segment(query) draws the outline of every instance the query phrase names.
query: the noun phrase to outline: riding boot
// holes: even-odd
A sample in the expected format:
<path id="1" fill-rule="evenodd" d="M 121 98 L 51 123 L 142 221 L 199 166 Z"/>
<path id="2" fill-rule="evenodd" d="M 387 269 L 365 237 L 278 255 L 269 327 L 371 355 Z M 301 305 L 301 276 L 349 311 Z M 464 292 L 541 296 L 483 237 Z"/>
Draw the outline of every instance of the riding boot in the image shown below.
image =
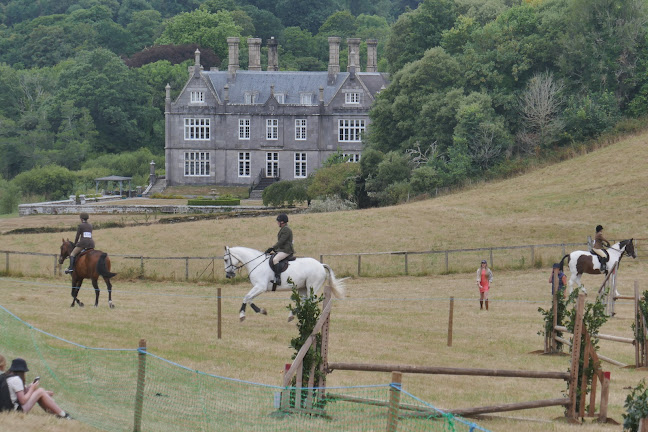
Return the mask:
<path id="1" fill-rule="evenodd" d="M 486 310 L 489 310 L 489 303 L 487 299 L 485 301 Z"/>
<path id="2" fill-rule="evenodd" d="M 281 273 L 279 272 L 275 272 L 275 284 L 277 285 L 281 285 Z"/>
<path id="3" fill-rule="evenodd" d="M 75 264 L 76 257 L 72 256 L 70 256 L 70 260 L 68 269 L 65 270 L 65 274 L 73 273 Z"/>
<path id="4" fill-rule="evenodd" d="M 602 259 L 601 264 L 601 273 L 605 273 L 606 271 L 606 261 L 603 261 Z"/>
<path id="5" fill-rule="evenodd" d="M 480 300 L 480 310 L 483 310 L 483 300 Z"/>

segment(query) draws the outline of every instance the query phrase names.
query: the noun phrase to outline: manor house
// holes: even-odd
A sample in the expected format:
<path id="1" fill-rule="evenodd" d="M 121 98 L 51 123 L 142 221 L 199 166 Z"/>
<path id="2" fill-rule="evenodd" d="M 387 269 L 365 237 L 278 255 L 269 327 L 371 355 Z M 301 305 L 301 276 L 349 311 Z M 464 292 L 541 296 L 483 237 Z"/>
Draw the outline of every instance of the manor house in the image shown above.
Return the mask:
<path id="1" fill-rule="evenodd" d="M 200 52 L 196 50 L 194 66 L 189 68 L 189 79 L 176 100 L 171 100 L 169 84 L 166 88 L 165 126 L 166 185 L 211 185 L 250 186 L 267 178 L 284 180 L 303 179 L 320 167 L 325 160 L 339 149 L 352 162 L 360 161 L 363 134 L 369 123 L 368 112 L 377 94 L 388 85 L 387 75 L 377 72 L 377 41 L 367 40 L 367 68 L 361 73 L 359 49 L 361 39 L 348 38 L 348 71 L 340 71 L 339 57 L 340 37 L 329 37 L 329 71 L 317 72 L 278 71 L 277 41 L 273 38 L 268 40 L 268 66 L 266 72 L 261 69 L 261 38 L 248 38 L 249 56 L 249 70 L 239 70 L 239 38 L 228 38 L 229 52 L 229 70 L 203 70 L 200 64 Z"/>

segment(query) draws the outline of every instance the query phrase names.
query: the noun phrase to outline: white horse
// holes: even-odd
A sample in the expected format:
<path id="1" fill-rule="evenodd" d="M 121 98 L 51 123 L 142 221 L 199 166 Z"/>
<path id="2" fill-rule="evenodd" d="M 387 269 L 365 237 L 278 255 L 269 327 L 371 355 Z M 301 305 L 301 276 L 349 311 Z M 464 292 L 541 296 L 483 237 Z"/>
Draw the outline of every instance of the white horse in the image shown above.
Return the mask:
<path id="1" fill-rule="evenodd" d="M 575 251 L 564 256 L 560 263 L 560 270 L 563 271 L 563 264 L 566 258 L 569 265 L 570 273 L 570 278 L 568 284 L 570 294 L 573 290 L 574 285 L 581 286 L 580 280 L 583 273 L 594 274 L 601 274 L 601 267 L 598 255 L 583 251 Z M 636 259 L 636 254 L 634 249 L 633 238 L 616 243 L 608 248 L 609 259 L 607 263 L 607 269 L 612 270 L 615 265 L 619 263 L 624 254 Z"/>
<path id="2" fill-rule="evenodd" d="M 227 279 L 233 278 L 238 270 L 245 268 L 253 287 L 245 296 L 240 311 L 240 321 L 245 320 L 245 310 L 248 303 L 256 313 L 268 314 L 265 309 L 257 307 L 251 300 L 266 291 L 271 291 L 275 275 L 269 264 L 270 255 L 254 249 L 243 247 L 225 247 L 224 257 L 225 270 Z M 328 266 L 312 258 L 304 257 L 290 262 L 288 269 L 281 274 L 281 284 L 276 287 L 277 291 L 292 290 L 295 286 L 303 297 L 307 295 L 307 289 L 311 288 L 316 293 L 328 279 L 334 295 L 338 298 L 345 298 L 345 287 L 343 281 L 337 280 L 332 269 Z M 291 310 L 288 321 L 292 320 L 294 316 Z M 288 283 L 289 277 L 293 284 Z"/>

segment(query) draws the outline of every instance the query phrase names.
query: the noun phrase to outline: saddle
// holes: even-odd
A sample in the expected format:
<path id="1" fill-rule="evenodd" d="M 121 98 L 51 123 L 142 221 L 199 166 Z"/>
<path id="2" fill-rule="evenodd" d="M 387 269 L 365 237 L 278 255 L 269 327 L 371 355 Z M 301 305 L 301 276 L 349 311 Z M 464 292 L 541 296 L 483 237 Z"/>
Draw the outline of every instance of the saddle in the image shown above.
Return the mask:
<path id="1" fill-rule="evenodd" d="M 273 259 L 268 260 L 270 268 L 276 273 L 274 274 L 279 274 L 283 272 L 288 268 L 290 260 L 291 261 L 297 260 L 296 259 L 296 257 L 292 254 L 291 254 L 285 258 L 277 263 L 278 264 L 273 264 Z"/>
<path id="2" fill-rule="evenodd" d="M 77 256 L 77 259 L 81 257 L 81 256 L 86 254 L 94 250 L 94 248 L 84 248 L 86 249 L 82 249 Z"/>

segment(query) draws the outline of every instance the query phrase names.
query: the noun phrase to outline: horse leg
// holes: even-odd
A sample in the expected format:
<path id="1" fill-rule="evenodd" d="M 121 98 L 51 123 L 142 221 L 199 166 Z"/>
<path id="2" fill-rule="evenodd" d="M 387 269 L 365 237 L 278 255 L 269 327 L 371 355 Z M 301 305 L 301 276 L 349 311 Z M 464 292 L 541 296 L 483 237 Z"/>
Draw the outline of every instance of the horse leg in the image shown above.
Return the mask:
<path id="1" fill-rule="evenodd" d="M 112 301 L 112 285 L 109 278 L 104 277 L 104 280 L 106 284 L 108 292 L 109 299 L 108 300 L 109 306 L 111 309 L 114 308 L 114 305 Z"/>
<path id="2" fill-rule="evenodd" d="M 246 316 L 245 313 L 246 305 L 249 303 L 255 312 L 260 313 L 267 315 L 266 309 L 259 308 L 251 302 L 252 300 L 266 290 L 266 286 L 254 286 L 246 295 L 243 300 L 243 303 L 240 309 L 239 318 L 241 322 L 245 320 Z"/>
<path id="3" fill-rule="evenodd" d="M 251 308 L 257 313 L 260 313 L 264 315 L 267 315 L 267 312 L 265 308 L 260 308 L 253 303 L 250 303 Z"/>
<path id="4" fill-rule="evenodd" d="M 83 279 L 79 279 L 75 285 L 77 286 L 72 290 L 76 289 L 76 291 L 73 296 L 74 298 L 73 300 L 77 303 L 79 307 L 84 307 L 84 303 L 79 300 L 78 297 L 78 292 L 80 291 L 83 281 Z"/>
<path id="5" fill-rule="evenodd" d="M 99 299 L 100 291 L 98 284 L 98 279 L 92 278 L 92 284 L 95 291 L 95 297 L 96 295 L 94 307 L 98 307 L 98 303 Z"/>

